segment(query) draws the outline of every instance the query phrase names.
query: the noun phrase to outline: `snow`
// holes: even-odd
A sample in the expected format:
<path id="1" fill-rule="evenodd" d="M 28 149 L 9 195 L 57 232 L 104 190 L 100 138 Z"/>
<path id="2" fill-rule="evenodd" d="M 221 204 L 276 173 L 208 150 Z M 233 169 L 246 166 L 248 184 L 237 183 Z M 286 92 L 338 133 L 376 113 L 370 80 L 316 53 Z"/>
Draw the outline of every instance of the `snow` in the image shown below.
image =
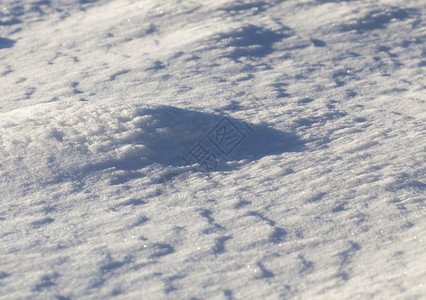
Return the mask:
<path id="1" fill-rule="evenodd" d="M 0 7 L 0 299 L 95 299 L 116 297 L 122 299 L 420 299 L 426 295 L 425 123 L 426 7 L 423 1 L 410 0 L 350 1 L 337 0 L 237 1 L 72 0 L 5 0 Z"/>

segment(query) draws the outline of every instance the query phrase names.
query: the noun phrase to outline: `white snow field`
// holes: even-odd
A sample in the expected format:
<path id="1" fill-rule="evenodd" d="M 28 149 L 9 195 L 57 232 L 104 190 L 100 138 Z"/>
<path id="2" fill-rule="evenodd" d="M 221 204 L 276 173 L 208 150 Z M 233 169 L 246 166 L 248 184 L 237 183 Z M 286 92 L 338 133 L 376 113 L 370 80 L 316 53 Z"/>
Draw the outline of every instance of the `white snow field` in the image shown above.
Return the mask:
<path id="1" fill-rule="evenodd" d="M 247 0 L 241 1 L 219 0 L 0 0 L 0 299 L 426 299 L 426 2 L 422 0 Z"/>

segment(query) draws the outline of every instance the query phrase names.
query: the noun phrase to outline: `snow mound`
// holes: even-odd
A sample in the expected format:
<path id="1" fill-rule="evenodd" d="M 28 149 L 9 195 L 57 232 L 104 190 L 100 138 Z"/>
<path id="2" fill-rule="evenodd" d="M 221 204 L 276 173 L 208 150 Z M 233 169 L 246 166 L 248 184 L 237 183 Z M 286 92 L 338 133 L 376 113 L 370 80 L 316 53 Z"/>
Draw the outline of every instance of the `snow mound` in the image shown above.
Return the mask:
<path id="1" fill-rule="evenodd" d="M 160 157 L 168 157 L 167 162 L 171 163 L 179 159 L 178 153 L 184 152 L 184 146 L 195 138 L 197 131 L 189 130 L 188 123 L 178 121 L 173 114 L 155 114 L 156 109 L 140 108 L 130 108 L 122 105 L 110 106 L 101 106 L 86 104 L 64 108 L 60 108 L 55 104 L 48 104 L 35 107 L 30 107 L 13 111 L 2 115 L 0 122 L 0 153 L 5 159 L 2 166 L 1 173 L 20 174 L 22 182 L 30 183 L 57 182 L 66 179 L 75 179 L 89 174 L 94 171 L 108 168 L 129 169 L 142 167 L 149 162 L 162 163 L 167 161 Z M 164 123 L 167 118 L 169 127 Z"/>
<path id="2" fill-rule="evenodd" d="M 110 169 L 132 172 L 150 165 L 171 166 L 178 167 L 184 164 L 183 158 L 197 142 L 205 138 L 207 133 L 213 129 L 223 117 L 213 114 L 200 113 L 168 106 L 147 106 L 131 107 L 123 104 L 109 105 L 82 104 L 59 108 L 57 104 L 52 103 L 15 110 L 2 115 L 0 122 L 0 153 L 5 158 L 2 168 L 2 177 L 14 181 L 11 174 L 19 175 L 21 184 L 36 184 L 58 183 L 67 180 L 80 180 L 84 177 L 94 175 L 99 171 Z M 300 143 L 295 137 L 265 126 L 244 123 L 248 134 L 239 150 L 220 158 L 225 160 L 256 159 L 266 156 L 296 150 Z M 238 120 L 232 119 L 236 125 Z M 268 140 L 268 147 L 264 146 Z"/>

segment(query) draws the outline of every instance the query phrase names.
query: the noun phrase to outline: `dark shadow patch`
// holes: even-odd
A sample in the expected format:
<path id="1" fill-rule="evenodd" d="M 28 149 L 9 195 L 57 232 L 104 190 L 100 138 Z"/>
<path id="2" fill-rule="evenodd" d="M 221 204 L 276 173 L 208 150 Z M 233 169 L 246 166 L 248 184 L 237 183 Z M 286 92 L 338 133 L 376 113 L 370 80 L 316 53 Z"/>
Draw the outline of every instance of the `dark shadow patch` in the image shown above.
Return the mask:
<path id="1" fill-rule="evenodd" d="M 323 197 L 327 195 L 327 193 L 323 192 L 319 192 L 308 198 L 306 202 L 308 203 L 312 203 L 317 202 L 323 199 Z"/>
<path id="2" fill-rule="evenodd" d="M 212 215 L 212 211 L 205 209 L 203 209 L 200 213 L 201 216 L 207 219 L 208 223 L 214 227 L 203 231 L 203 233 L 208 234 L 209 234 L 217 230 L 221 230 L 225 229 L 224 227 L 217 223 L 216 223 L 214 219 L 211 215 Z"/>
<path id="3" fill-rule="evenodd" d="M 425 37 L 418 37 L 408 40 L 403 40 L 401 43 L 401 47 L 406 48 L 413 44 L 416 45 L 423 45 L 425 42 Z M 424 54 L 423 55 L 424 57 Z"/>
<path id="4" fill-rule="evenodd" d="M 113 261 L 109 255 L 107 258 L 110 262 L 100 267 L 99 271 L 103 274 L 111 272 L 131 262 L 131 258 L 130 257 L 126 257 L 124 260 L 120 261 Z"/>
<path id="5" fill-rule="evenodd" d="M 318 39 L 315 39 L 311 38 L 311 41 L 315 47 L 325 47 L 326 45 L 327 44 L 323 41 Z"/>
<path id="6" fill-rule="evenodd" d="M 25 95 L 25 99 L 27 100 L 31 99 L 32 95 L 36 92 L 36 88 L 32 87 L 31 88 L 27 88 L 27 89 L 24 95 Z"/>
<path id="7" fill-rule="evenodd" d="M 145 71 L 158 71 L 166 68 L 166 66 L 160 61 L 156 61 L 154 62 L 153 62 L 152 66 L 145 69 Z"/>
<path id="8" fill-rule="evenodd" d="M 316 2 L 318 2 L 322 4 L 327 3 L 334 3 L 349 2 L 354 1 L 355 0 L 316 0 Z"/>
<path id="9" fill-rule="evenodd" d="M 140 199 L 132 199 L 134 198 L 131 199 L 120 203 L 119 205 L 124 206 L 137 206 L 146 204 L 146 202 Z"/>
<path id="10" fill-rule="evenodd" d="M 232 300 L 233 298 L 233 294 L 231 290 L 224 290 L 223 292 L 225 297 L 226 297 L 227 300 Z"/>
<path id="11" fill-rule="evenodd" d="M 139 142 L 139 136 L 132 143 L 141 143 L 151 151 L 146 160 L 142 160 L 138 155 L 108 160 L 85 167 L 79 177 L 84 176 L 88 173 L 110 168 L 128 171 L 127 175 L 150 164 L 158 164 L 166 166 L 182 167 L 186 165 L 192 165 L 197 172 L 229 170 L 235 168 L 239 168 L 241 164 L 256 160 L 269 155 L 278 155 L 286 152 L 299 151 L 303 150 L 304 143 L 292 134 L 273 129 L 264 124 L 252 124 L 223 115 L 201 113 L 168 106 L 162 106 L 152 109 L 142 109 L 136 114 L 142 116 L 150 116 L 153 125 L 143 127 L 144 133 L 153 137 Z M 238 134 L 238 144 L 228 146 L 221 144 L 219 139 L 215 139 L 223 128 L 222 124 L 229 124 L 229 129 Z M 216 167 L 210 170 L 203 168 L 205 162 L 200 155 L 199 151 L 201 146 L 216 157 L 215 163 Z M 114 179 L 113 183 L 125 182 L 129 177 L 122 179 Z M 132 179 L 144 174 L 133 174 Z M 186 167 L 185 172 L 190 170 Z M 163 179 L 158 177 L 158 181 Z"/>
<path id="12" fill-rule="evenodd" d="M 221 226 L 216 223 L 214 219 L 214 218 L 211 217 L 212 213 L 212 211 L 205 209 L 203 209 L 200 213 L 200 215 L 208 220 L 209 224 L 221 227 Z"/>
<path id="13" fill-rule="evenodd" d="M 311 261 L 306 260 L 305 257 L 299 254 L 298 257 L 298 258 L 300 262 L 300 270 L 299 272 L 303 274 L 304 273 L 311 273 L 313 270 L 314 269 L 313 262 Z"/>
<path id="14" fill-rule="evenodd" d="M 378 29 L 382 29 L 393 20 L 403 20 L 409 18 L 411 14 L 415 13 L 415 10 L 406 10 L 396 7 L 388 7 L 390 8 L 379 9 L 370 11 L 366 15 L 352 23 L 343 25 L 340 27 L 340 31 L 345 32 L 354 30 L 358 33 L 362 33 L 373 30 Z"/>
<path id="15" fill-rule="evenodd" d="M 388 191 L 395 192 L 405 189 L 418 189 L 420 193 L 421 192 L 425 192 L 426 190 L 426 183 L 417 180 L 417 178 L 423 178 L 424 174 L 415 175 L 406 173 L 404 172 L 395 177 L 395 182 L 386 186 L 386 190 Z"/>
<path id="16" fill-rule="evenodd" d="M 345 211 L 346 209 L 345 207 L 346 203 L 342 203 L 340 204 L 339 204 L 332 208 L 332 212 L 335 213 Z"/>
<path id="17" fill-rule="evenodd" d="M 138 218 L 133 224 L 133 226 L 140 226 L 144 224 L 149 221 L 149 218 L 145 216 L 142 216 Z"/>
<path id="18" fill-rule="evenodd" d="M 357 96 L 358 94 L 357 92 L 351 89 L 347 89 L 349 90 L 345 90 L 346 97 L 349 98 L 353 98 Z"/>
<path id="19" fill-rule="evenodd" d="M 333 78 L 337 86 L 340 87 L 346 84 L 346 80 L 347 81 L 354 78 L 354 74 L 351 71 L 347 70 L 337 70 L 339 71 L 335 71 L 332 75 L 332 79 Z"/>
<path id="20" fill-rule="evenodd" d="M 367 119 L 360 117 L 356 117 L 358 118 L 354 118 L 354 122 L 361 123 L 368 121 L 367 120 Z"/>
<path id="21" fill-rule="evenodd" d="M 340 272 L 336 275 L 339 279 L 340 279 L 344 281 L 345 281 L 349 280 L 349 274 L 346 272 L 342 272 L 344 271 Z"/>
<path id="22" fill-rule="evenodd" d="M 137 171 L 131 170 L 127 171 L 125 171 L 124 174 L 122 174 L 114 175 L 114 176 L 110 181 L 111 185 L 117 185 L 125 183 L 134 179 L 136 179 L 141 178 L 145 176 L 145 174 Z"/>
<path id="23" fill-rule="evenodd" d="M 408 222 L 404 223 L 401 227 L 402 229 L 407 230 L 415 226 L 414 223 L 410 222 Z"/>
<path id="24" fill-rule="evenodd" d="M 214 43 L 222 46 L 224 52 L 227 52 L 222 56 L 238 61 L 243 57 L 252 58 L 262 58 L 269 54 L 273 51 L 273 45 L 282 39 L 290 36 L 290 28 L 284 27 L 279 31 L 269 29 L 254 25 L 247 25 L 232 31 L 215 35 L 212 39 Z M 214 46 L 211 48 L 215 48 L 218 46 Z"/>
<path id="25" fill-rule="evenodd" d="M 348 249 L 341 252 L 337 255 L 339 259 L 339 271 L 336 275 L 336 276 L 344 281 L 345 281 L 349 280 L 349 276 L 347 272 L 348 265 L 352 262 L 352 260 L 355 255 L 361 248 L 358 244 L 352 241 L 349 241 L 349 245 Z"/>
<path id="26" fill-rule="evenodd" d="M 234 209 L 239 209 L 244 207 L 252 203 L 249 201 L 242 200 L 238 201 L 234 206 Z"/>
<path id="27" fill-rule="evenodd" d="M 286 83 L 285 83 L 279 82 L 281 83 L 276 83 L 272 84 L 272 86 L 276 92 L 277 93 L 276 98 L 286 98 L 290 96 L 291 95 L 287 93 L 287 89 L 285 88 L 289 85 Z"/>
<path id="28" fill-rule="evenodd" d="M 90 289 L 95 289 L 99 288 L 104 285 L 107 280 L 113 276 L 116 276 L 115 271 L 132 262 L 132 258 L 131 256 L 127 256 L 122 260 L 113 260 L 110 254 L 107 254 L 106 259 L 105 258 L 106 263 L 105 263 L 99 267 L 99 276 L 97 276 L 91 280 L 90 287 Z"/>
<path id="29" fill-rule="evenodd" d="M 112 81 L 116 80 L 116 79 L 118 76 L 126 74 L 130 72 L 130 70 L 124 70 L 117 72 L 113 74 L 110 76 L 110 80 Z"/>
<path id="30" fill-rule="evenodd" d="M 169 57 L 169 60 L 174 60 L 178 59 L 186 54 L 185 53 L 184 51 L 179 51 L 175 53 Z"/>
<path id="31" fill-rule="evenodd" d="M 426 65 L 426 60 L 424 60 L 418 63 L 418 67 L 425 67 Z"/>
<path id="32" fill-rule="evenodd" d="M 339 118 L 347 116 L 347 113 L 343 112 L 336 111 L 336 112 L 325 113 L 324 115 L 320 116 L 316 116 L 308 118 L 299 118 L 294 121 L 297 127 L 305 127 L 309 128 L 315 126 L 321 126 L 325 124 L 330 121 L 335 120 Z"/>
<path id="33" fill-rule="evenodd" d="M 41 277 L 40 281 L 32 288 L 32 291 L 36 292 L 40 292 L 45 289 L 47 289 L 55 285 L 55 282 L 59 276 L 59 274 L 55 272 L 55 273 L 49 275 L 45 275 Z"/>
<path id="34" fill-rule="evenodd" d="M 19 78 L 15 83 L 18 84 L 26 81 L 28 79 L 24 77 Z"/>
<path id="35" fill-rule="evenodd" d="M 161 175 L 159 179 L 153 181 L 157 183 L 158 184 L 166 184 L 171 181 L 175 178 L 181 175 L 181 173 L 175 172 L 171 172 Z"/>
<path id="36" fill-rule="evenodd" d="M 57 211 L 58 207 L 55 205 L 48 205 L 44 207 L 43 206 L 42 212 L 43 210 L 43 213 L 47 214 L 52 213 L 56 211 Z"/>
<path id="37" fill-rule="evenodd" d="M 2 21 L 0 21 L 0 26 L 10 26 L 20 24 L 23 22 L 16 18 L 11 18 L 10 20 Z"/>
<path id="38" fill-rule="evenodd" d="M 286 238 L 288 234 L 286 230 L 282 228 L 278 227 L 275 226 L 273 232 L 269 237 L 269 239 L 272 243 L 277 244 L 278 244 L 284 241 Z"/>
<path id="39" fill-rule="evenodd" d="M 151 244 L 150 249 L 154 251 L 149 257 L 150 258 L 158 258 L 174 253 L 175 251 L 173 247 L 171 245 L 162 243 L 156 243 L 152 245 Z"/>
<path id="40" fill-rule="evenodd" d="M 82 4 L 92 4 L 99 1 L 100 0 L 79 0 L 79 3 Z"/>
<path id="41" fill-rule="evenodd" d="M 100 268 L 101 272 L 105 273 L 118 268 L 124 265 L 126 263 L 121 261 L 115 261 L 117 262 L 112 262 Z"/>
<path id="42" fill-rule="evenodd" d="M 222 236 L 224 237 L 220 237 L 215 240 L 215 244 L 212 250 L 213 254 L 217 255 L 222 254 L 225 252 L 226 252 L 225 245 L 225 244 L 228 240 L 232 239 L 232 236 Z"/>
<path id="43" fill-rule="evenodd" d="M 258 279 L 274 278 L 275 277 L 274 273 L 266 269 L 262 263 L 260 262 L 258 262 L 257 265 L 261 272 L 257 278 Z"/>
<path id="44" fill-rule="evenodd" d="M 10 48 L 14 46 L 15 42 L 16 41 L 6 38 L 1 38 L 0 36 L 0 49 Z"/>
<path id="45" fill-rule="evenodd" d="M 383 52 L 387 54 L 391 57 L 393 57 L 394 58 L 399 56 L 390 52 L 391 50 L 391 48 L 386 46 L 380 46 L 378 50 L 379 52 Z"/>
<path id="46" fill-rule="evenodd" d="M 314 99 L 310 98 L 304 98 L 299 100 L 296 102 L 300 105 L 303 105 L 314 101 Z"/>
<path id="47" fill-rule="evenodd" d="M 259 218 L 264 221 L 270 226 L 274 228 L 272 233 L 271 233 L 269 237 L 269 241 L 275 244 L 278 244 L 284 241 L 288 234 L 286 230 L 277 226 L 276 227 L 276 222 L 266 217 L 260 213 L 255 211 L 250 211 L 246 214 L 249 216 L 254 216 Z"/>
<path id="48" fill-rule="evenodd" d="M 51 0 L 39 0 L 41 1 L 36 1 L 32 3 L 32 6 L 39 6 L 44 5 L 48 6 L 51 5 Z"/>
<path id="49" fill-rule="evenodd" d="M 74 94 L 80 94 L 84 92 L 82 91 L 81 91 L 78 89 L 77 88 L 79 84 L 79 82 L 72 82 L 71 85 Z"/>
<path id="50" fill-rule="evenodd" d="M 43 226 L 51 223 L 54 222 L 54 219 L 49 217 L 45 217 L 47 218 L 43 218 L 43 219 L 32 222 L 30 225 L 32 228 L 39 228 Z"/>
<path id="51" fill-rule="evenodd" d="M 13 73 L 14 70 L 10 67 L 12 66 L 7 66 L 6 70 L 1 73 L 0 76 L 1 77 L 7 76 L 8 74 Z"/>
<path id="52" fill-rule="evenodd" d="M 10 276 L 12 274 L 7 273 L 3 271 L 0 271 L 0 280 L 6 278 Z"/>
<path id="53" fill-rule="evenodd" d="M 123 292 L 119 286 L 118 288 L 114 288 L 111 292 L 110 295 L 113 296 L 117 296 L 123 293 Z"/>
<path id="54" fill-rule="evenodd" d="M 145 31 L 145 35 L 147 35 L 157 32 L 158 28 L 153 24 L 150 24 L 148 28 Z"/>
<path id="55" fill-rule="evenodd" d="M 259 218 L 264 221 L 270 226 L 275 226 L 276 222 L 264 216 L 260 213 L 255 211 L 250 211 L 246 214 L 249 216 L 254 216 Z"/>
<path id="56" fill-rule="evenodd" d="M 261 1 L 260 1 L 248 3 L 244 3 L 244 1 L 233 1 L 231 5 L 227 5 L 224 7 L 220 8 L 220 10 L 225 11 L 229 14 L 233 16 L 242 14 L 246 14 L 249 12 L 253 14 L 257 14 L 266 10 L 266 9 L 271 5 L 265 2 Z"/>
<path id="57" fill-rule="evenodd" d="M 170 293 L 175 291 L 179 289 L 175 286 L 174 282 L 180 279 L 182 279 L 186 277 L 186 275 L 180 274 L 179 275 L 175 275 L 167 277 L 164 281 L 163 280 L 165 286 L 164 290 L 166 294 L 170 294 Z"/>

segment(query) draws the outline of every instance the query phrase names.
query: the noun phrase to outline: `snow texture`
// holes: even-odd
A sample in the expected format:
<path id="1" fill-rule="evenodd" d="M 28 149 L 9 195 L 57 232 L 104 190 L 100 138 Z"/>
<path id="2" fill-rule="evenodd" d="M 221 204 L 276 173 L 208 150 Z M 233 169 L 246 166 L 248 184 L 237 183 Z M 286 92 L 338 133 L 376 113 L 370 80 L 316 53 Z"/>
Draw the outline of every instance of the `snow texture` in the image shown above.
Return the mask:
<path id="1" fill-rule="evenodd" d="M 219 0 L 215 1 L 147 0 L 5 0 L 0 5 L 0 299 L 303 299 L 425 299 L 426 291 L 426 167 L 425 92 L 426 42 L 426 2 L 411 0 L 352 1 L 348 0 Z"/>

